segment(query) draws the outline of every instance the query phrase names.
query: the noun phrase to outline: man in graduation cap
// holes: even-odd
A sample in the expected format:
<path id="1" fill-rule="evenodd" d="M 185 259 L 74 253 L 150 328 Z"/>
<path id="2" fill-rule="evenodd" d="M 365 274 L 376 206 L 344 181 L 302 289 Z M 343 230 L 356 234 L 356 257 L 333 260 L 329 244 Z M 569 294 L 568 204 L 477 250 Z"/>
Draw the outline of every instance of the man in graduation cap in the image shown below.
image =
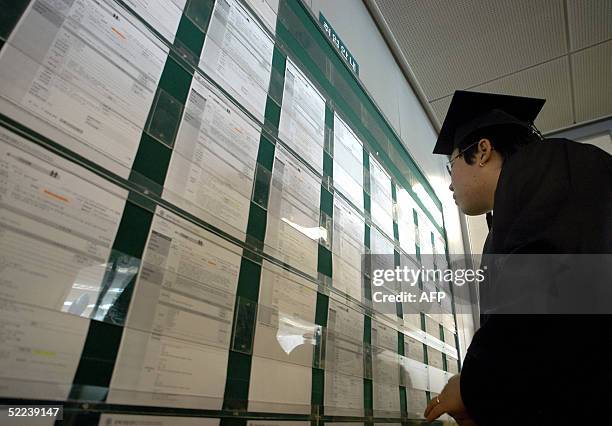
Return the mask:
<path id="1" fill-rule="evenodd" d="M 612 157 L 597 147 L 564 139 L 543 139 L 533 124 L 545 101 L 540 99 L 462 91 L 457 91 L 454 95 L 433 153 L 451 156 L 448 167 L 451 178 L 450 189 L 460 210 L 467 215 L 486 215 L 490 230 L 483 250 L 483 264 L 488 255 L 552 254 L 561 258 L 569 253 L 593 256 L 612 253 Z M 517 425 L 582 424 L 593 421 L 611 424 L 608 408 L 612 402 L 612 372 L 609 349 L 612 345 L 612 315 L 566 314 L 562 311 L 525 313 L 496 310 L 504 301 L 492 296 L 485 280 L 480 286 L 481 323 L 467 351 L 461 373 L 451 378 L 441 393 L 428 404 L 425 415 L 429 422 L 446 412 L 464 425 Z M 524 278 L 502 283 L 507 286 L 528 281 L 525 293 L 544 288 L 554 279 L 544 273 L 531 281 Z M 612 314 L 612 300 L 603 288 L 600 294 L 593 294 L 593 299 L 603 308 L 595 311 Z M 569 307 L 572 300 L 561 300 Z M 577 282 L 575 288 L 587 283 Z"/>

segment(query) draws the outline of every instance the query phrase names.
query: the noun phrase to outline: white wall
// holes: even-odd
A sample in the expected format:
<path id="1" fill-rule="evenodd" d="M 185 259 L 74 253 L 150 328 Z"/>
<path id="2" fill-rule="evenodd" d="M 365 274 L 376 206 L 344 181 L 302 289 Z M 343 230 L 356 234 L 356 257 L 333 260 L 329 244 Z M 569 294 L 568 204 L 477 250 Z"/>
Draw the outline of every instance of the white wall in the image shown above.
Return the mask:
<path id="1" fill-rule="evenodd" d="M 601 120 L 588 124 L 579 126 L 559 132 L 551 133 L 547 134 L 546 137 L 553 138 L 567 138 L 581 142 L 595 144 L 612 155 L 612 143 L 610 142 L 612 138 L 612 118 L 606 118 L 608 119 Z"/>
<path id="2" fill-rule="evenodd" d="M 450 179 L 444 167 L 447 160 L 444 156 L 433 155 L 432 151 L 437 137 L 437 133 L 393 56 L 364 3 L 358 0 L 304 0 L 316 18 L 321 11 L 359 64 L 359 76 L 366 89 L 397 133 L 442 202 L 450 252 L 457 254 L 465 253 L 459 213 L 449 189 Z M 461 353 L 465 355 L 465 349 L 471 340 L 474 330 L 473 312 L 468 308 L 458 314 L 461 347 Z"/>

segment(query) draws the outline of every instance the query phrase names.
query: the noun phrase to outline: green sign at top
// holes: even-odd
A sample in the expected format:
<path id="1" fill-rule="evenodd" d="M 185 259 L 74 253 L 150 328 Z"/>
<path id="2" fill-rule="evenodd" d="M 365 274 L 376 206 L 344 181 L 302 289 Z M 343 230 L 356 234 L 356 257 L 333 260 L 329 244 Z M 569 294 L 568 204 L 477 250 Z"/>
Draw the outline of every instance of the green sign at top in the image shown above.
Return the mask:
<path id="1" fill-rule="evenodd" d="M 355 59 L 350 52 L 346 46 L 342 41 L 334 30 L 331 25 L 320 11 L 319 16 L 319 20 L 327 36 L 332 42 L 336 47 L 338 51 L 356 75 L 359 75 L 359 66 Z"/>

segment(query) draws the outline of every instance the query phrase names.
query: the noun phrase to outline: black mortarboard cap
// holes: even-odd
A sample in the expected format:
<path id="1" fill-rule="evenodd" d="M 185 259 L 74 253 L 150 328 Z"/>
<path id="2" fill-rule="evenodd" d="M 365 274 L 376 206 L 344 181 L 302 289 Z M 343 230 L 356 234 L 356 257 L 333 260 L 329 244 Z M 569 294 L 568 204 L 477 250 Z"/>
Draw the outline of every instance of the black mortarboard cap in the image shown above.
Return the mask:
<path id="1" fill-rule="evenodd" d="M 467 136 L 479 129 L 499 125 L 517 125 L 527 127 L 531 126 L 546 101 L 542 99 L 505 95 L 465 91 L 455 91 L 445 119 L 434 149 L 433 153 L 450 155 L 455 147 Z"/>

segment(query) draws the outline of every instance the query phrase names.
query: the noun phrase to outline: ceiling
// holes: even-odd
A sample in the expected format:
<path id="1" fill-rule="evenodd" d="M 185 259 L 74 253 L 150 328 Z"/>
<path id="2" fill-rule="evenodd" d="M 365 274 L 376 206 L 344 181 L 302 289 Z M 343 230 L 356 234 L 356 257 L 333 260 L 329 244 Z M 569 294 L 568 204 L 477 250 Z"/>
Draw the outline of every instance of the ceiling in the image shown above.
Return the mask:
<path id="1" fill-rule="evenodd" d="M 454 90 L 460 89 L 545 98 L 547 101 L 535 124 L 545 133 L 612 115 L 612 0 L 364 0 L 403 69 L 412 79 L 413 85 L 423 101 L 429 105 L 438 126 L 444 119 Z"/>

